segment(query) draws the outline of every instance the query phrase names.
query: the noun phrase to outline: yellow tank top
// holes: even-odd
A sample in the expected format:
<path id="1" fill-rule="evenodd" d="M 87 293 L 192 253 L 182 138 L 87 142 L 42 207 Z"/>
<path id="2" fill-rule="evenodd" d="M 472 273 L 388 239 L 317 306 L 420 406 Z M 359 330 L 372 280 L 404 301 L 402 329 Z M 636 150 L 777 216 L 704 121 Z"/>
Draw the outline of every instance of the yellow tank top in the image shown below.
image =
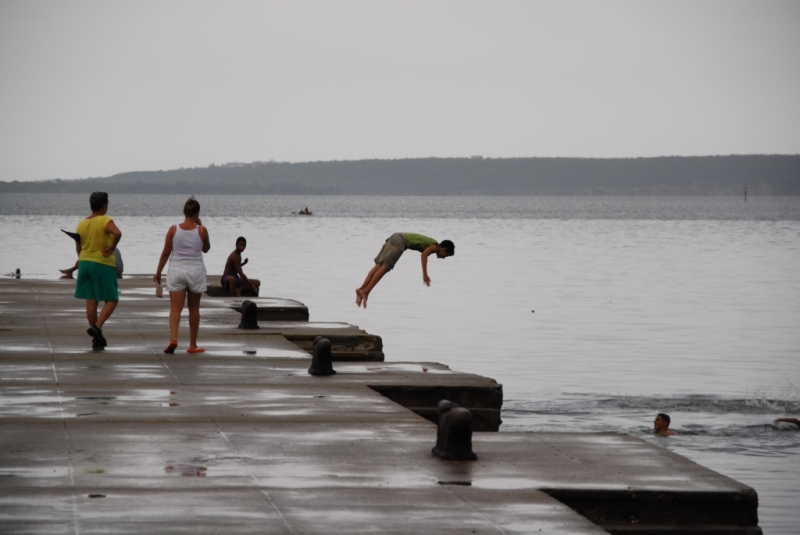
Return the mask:
<path id="1" fill-rule="evenodd" d="M 104 215 L 91 218 L 87 218 L 80 221 L 75 232 L 81 236 L 81 252 L 79 256 L 79 261 L 89 261 L 107 265 L 112 267 L 116 267 L 114 255 L 105 257 L 101 254 L 104 248 L 110 246 L 113 242 L 113 236 L 105 231 L 106 224 L 112 220 L 109 216 Z"/>

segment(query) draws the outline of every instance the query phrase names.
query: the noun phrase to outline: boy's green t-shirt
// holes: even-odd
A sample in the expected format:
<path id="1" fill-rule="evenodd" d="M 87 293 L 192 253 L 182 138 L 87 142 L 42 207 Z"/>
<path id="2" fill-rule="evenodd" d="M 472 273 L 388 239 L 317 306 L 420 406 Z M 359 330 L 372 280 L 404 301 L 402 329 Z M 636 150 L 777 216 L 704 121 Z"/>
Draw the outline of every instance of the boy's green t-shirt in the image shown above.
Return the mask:
<path id="1" fill-rule="evenodd" d="M 437 244 L 438 242 L 432 238 L 420 234 L 412 233 L 403 233 L 404 237 L 405 236 L 407 248 L 420 252 L 422 252 L 428 247 L 433 244 Z"/>

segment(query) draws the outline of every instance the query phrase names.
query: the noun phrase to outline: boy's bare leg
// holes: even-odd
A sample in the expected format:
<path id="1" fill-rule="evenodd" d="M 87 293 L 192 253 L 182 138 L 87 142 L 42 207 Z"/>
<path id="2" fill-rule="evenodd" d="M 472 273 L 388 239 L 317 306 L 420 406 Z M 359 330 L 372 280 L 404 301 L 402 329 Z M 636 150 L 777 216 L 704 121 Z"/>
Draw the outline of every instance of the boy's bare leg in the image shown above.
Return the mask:
<path id="1" fill-rule="evenodd" d="M 366 277 L 363 284 L 355 290 L 356 294 L 356 302 L 357 306 L 361 306 L 362 301 L 363 297 L 362 298 L 361 292 L 369 283 L 372 277 L 377 270 L 380 264 L 375 264 Z"/>
<path id="2" fill-rule="evenodd" d="M 226 290 L 229 295 L 233 297 L 238 295 L 235 289 L 236 284 L 235 277 L 229 276 L 225 276 L 223 279 L 223 290 Z M 225 287 L 227 284 L 227 288 Z"/>
<path id="3" fill-rule="evenodd" d="M 65 269 L 60 269 L 59 271 L 63 274 L 64 274 L 66 278 L 72 278 L 73 274 L 73 272 L 77 270 L 78 268 L 79 262 L 76 261 L 75 265 L 73 267 Z"/>
<path id="4" fill-rule="evenodd" d="M 383 264 L 378 264 L 371 270 L 367 280 L 365 280 L 365 285 L 356 290 L 357 296 L 357 305 L 366 308 L 369 294 L 372 290 L 387 272 L 387 268 Z"/>
<path id="5" fill-rule="evenodd" d="M 375 264 L 366 277 L 363 284 L 355 290 L 357 295 L 356 302 L 357 306 L 361 306 L 363 298 L 361 293 L 369 284 L 372 278 L 375 274 L 381 265 L 379 264 Z"/>

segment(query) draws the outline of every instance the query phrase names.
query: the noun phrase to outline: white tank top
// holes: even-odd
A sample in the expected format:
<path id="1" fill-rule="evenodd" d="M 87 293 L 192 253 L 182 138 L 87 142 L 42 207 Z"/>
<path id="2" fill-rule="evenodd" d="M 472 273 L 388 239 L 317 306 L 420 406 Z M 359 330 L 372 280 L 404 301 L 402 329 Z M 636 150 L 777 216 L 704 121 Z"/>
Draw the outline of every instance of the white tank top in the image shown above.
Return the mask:
<path id="1" fill-rule="evenodd" d="M 188 231 L 181 229 L 179 225 L 176 225 L 176 231 L 172 241 L 172 249 L 171 260 L 203 260 L 203 243 L 199 233 L 199 227 Z"/>

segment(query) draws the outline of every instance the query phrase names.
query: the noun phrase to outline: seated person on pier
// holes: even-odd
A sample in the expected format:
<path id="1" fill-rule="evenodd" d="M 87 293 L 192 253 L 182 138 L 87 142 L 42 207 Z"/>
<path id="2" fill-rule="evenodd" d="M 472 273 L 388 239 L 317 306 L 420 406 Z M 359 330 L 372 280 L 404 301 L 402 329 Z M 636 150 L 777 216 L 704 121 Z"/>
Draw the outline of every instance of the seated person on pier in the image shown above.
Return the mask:
<path id="1" fill-rule="evenodd" d="M 236 241 L 236 247 L 229 256 L 226 261 L 225 269 L 221 278 L 221 283 L 223 290 L 227 291 L 229 295 L 240 297 L 243 289 L 250 288 L 257 297 L 259 293 L 260 281 L 256 279 L 249 279 L 244 273 L 242 269 L 243 265 L 247 264 L 248 260 L 241 261 L 241 253 L 246 249 L 246 239 L 243 237 L 238 237 Z"/>
<path id="2" fill-rule="evenodd" d="M 454 255 L 454 243 L 448 239 L 440 242 L 420 234 L 408 233 L 395 233 L 386 240 L 378 255 L 374 260 L 375 265 L 369 272 L 362 286 L 355 290 L 357 295 L 356 305 L 366 307 L 369 294 L 375 286 L 387 272 L 392 270 L 402 254 L 407 249 L 415 250 L 421 253 L 421 259 L 423 282 L 426 286 L 430 286 L 431 281 L 427 273 L 427 257 L 433 254 L 442 259 Z"/>
<path id="3" fill-rule="evenodd" d="M 679 433 L 669 430 L 671 419 L 669 415 L 663 413 L 659 413 L 656 417 L 654 421 L 654 430 L 656 435 L 663 436 L 672 436 L 679 435 Z"/>

